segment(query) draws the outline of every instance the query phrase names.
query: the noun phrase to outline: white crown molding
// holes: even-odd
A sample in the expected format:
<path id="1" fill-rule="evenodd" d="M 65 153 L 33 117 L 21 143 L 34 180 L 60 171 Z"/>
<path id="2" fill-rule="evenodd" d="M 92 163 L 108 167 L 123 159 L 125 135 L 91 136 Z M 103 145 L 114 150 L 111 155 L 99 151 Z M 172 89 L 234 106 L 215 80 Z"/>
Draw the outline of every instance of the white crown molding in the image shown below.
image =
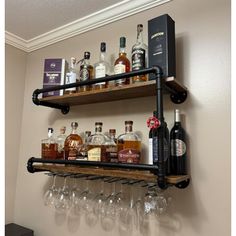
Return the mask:
<path id="1" fill-rule="evenodd" d="M 25 40 L 9 32 L 5 31 L 5 42 L 11 45 L 27 52 L 31 52 L 38 49 L 42 48 L 55 43 L 66 39 L 83 33 L 96 28 L 138 13 L 159 5 L 160 5 L 173 0 L 124 0 L 119 3 L 113 5 L 102 10 L 96 12 L 92 14 L 74 21 L 43 34 L 29 40 Z"/>

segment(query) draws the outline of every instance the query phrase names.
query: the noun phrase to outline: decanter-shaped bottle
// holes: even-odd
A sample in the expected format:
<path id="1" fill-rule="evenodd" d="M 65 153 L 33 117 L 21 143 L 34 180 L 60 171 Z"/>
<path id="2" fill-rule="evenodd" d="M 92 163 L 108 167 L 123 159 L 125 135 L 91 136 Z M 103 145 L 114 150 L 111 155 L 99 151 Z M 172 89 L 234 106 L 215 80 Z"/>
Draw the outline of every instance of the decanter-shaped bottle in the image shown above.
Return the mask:
<path id="1" fill-rule="evenodd" d="M 77 131 L 78 123 L 76 122 L 72 122 L 71 124 L 72 130 L 70 135 L 65 139 L 65 143 L 64 147 L 65 151 L 65 159 L 68 160 L 76 160 L 80 153 L 80 149 L 82 144 L 83 144 L 82 138 L 78 135 Z"/>
<path id="2" fill-rule="evenodd" d="M 104 145 L 108 138 L 103 134 L 102 133 L 102 127 L 103 123 L 101 122 L 96 122 L 95 125 L 95 133 L 89 137 L 88 148 L 88 160 L 91 161 L 98 161 L 107 162 L 106 156 L 105 147 Z"/>

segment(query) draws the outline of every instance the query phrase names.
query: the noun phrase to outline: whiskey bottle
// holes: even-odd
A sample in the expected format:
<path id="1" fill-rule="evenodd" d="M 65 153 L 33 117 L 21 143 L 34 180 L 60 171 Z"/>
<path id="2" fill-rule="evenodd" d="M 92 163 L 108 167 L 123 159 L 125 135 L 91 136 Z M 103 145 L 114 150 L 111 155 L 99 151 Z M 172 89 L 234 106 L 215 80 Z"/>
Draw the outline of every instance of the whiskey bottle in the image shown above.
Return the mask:
<path id="1" fill-rule="evenodd" d="M 133 45 L 132 50 L 132 71 L 140 70 L 146 68 L 147 66 L 147 56 L 148 48 L 146 44 L 144 44 L 143 40 L 143 36 L 142 32 L 143 30 L 143 26 L 142 24 L 138 24 L 137 27 L 137 39 L 135 44 Z M 147 81 L 147 75 L 141 75 L 137 76 L 134 76 L 132 79 L 133 83 Z"/>
<path id="2" fill-rule="evenodd" d="M 117 145 L 117 140 L 115 136 L 116 134 L 116 130 L 114 129 L 109 129 L 109 134 L 108 138 L 109 138 L 107 142 L 105 143 L 106 153 L 107 162 L 111 162 L 116 163 L 118 162 Z"/>
<path id="3" fill-rule="evenodd" d="M 57 151 L 57 159 L 65 159 L 64 154 L 64 146 L 65 140 L 67 136 L 65 135 L 66 127 L 64 126 L 60 128 L 60 133 L 57 137 L 56 142 L 58 146 Z"/>
<path id="4" fill-rule="evenodd" d="M 82 138 L 78 135 L 77 131 L 78 123 L 76 122 L 72 122 L 71 125 L 72 129 L 71 133 L 65 140 L 64 148 L 65 150 L 65 159 L 68 160 L 76 160 L 79 155 L 81 146 L 83 143 Z"/>
<path id="5" fill-rule="evenodd" d="M 51 159 L 53 160 L 57 158 L 57 145 L 56 141 L 53 136 L 53 128 L 48 128 L 48 138 L 41 141 L 41 153 L 42 159 Z"/>
<path id="6" fill-rule="evenodd" d="M 77 79 L 77 73 L 75 68 L 76 64 L 76 59 L 73 57 L 71 57 L 70 66 L 69 70 L 66 74 L 65 82 L 66 86 L 68 84 L 75 83 Z M 68 88 L 64 90 L 64 94 L 69 94 L 76 93 L 76 87 L 72 87 L 74 88 Z"/>
<path id="7" fill-rule="evenodd" d="M 94 65 L 94 79 L 101 78 L 109 75 L 110 73 L 110 66 L 106 59 L 106 43 L 104 42 L 102 42 L 100 48 L 100 60 L 96 63 Z M 92 88 L 96 90 L 98 89 L 102 89 L 107 87 L 108 86 L 108 82 L 101 82 L 99 83 L 93 84 Z"/>
<path id="8" fill-rule="evenodd" d="M 88 160 L 88 148 L 89 138 L 91 135 L 91 131 L 85 131 L 84 140 L 83 145 L 82 145 L 80 150 L 81 156 L 80 155 L 79 160 Z"/>
<path id="9" fill-rule="evenodd" d="M 125 121 L 125 133 L 119 136 L 118 139 L 118 161 L 122 163 L 136 163 L 136 164 L 140 163 L 141 153 L 141 142 L 139 137 L 134 133 L 133 132 L 132 128 L 133 124 L 133 121 Z"/>
<path id="10" fill-rule="evenodd" d="M 105 146 L 105 142 L 107 141 L 107 137 L 103 134 L 102 133 L 102 127 L 103 123 L 101 122 L 96 122 L 95 125 L 95 134 L 94 134 L 89 137 L 88 148 L 88 160 L 91 161 L 98 161 L 107 162 Z"/>
<path id="11" fill-rule="evenodd" d="M 186 166 L 187 159 L 187 155 L 186 150 L 187 152 L 186 141 L 186 136 L 185 131 L 181 125 L 180 112 L 177 108 L 175 111 L 175 122 L 170 134 L 171 155 L 171 174 L 182 175 L 187 174 L 187 164 Z"/>
<path id="12" fill-rule="evenodd" d="M 84 81 L 91 80 L 93 77 L 93 67 L 90 63 L 90 52 L 84 52 L 84 58 L 80 66 L 79 81 Z M 90 90 L 90 86 L 88 85 L 83 86 L 77 87 L 77 91 L 79 92 L 88 91 Z"/>
<path id="13" fill-rule="evenodd" d="M 121 37 L 120 39 L 120 43 L 119 56 L 117 60 L 115 61 L 114 68 L 114 74 L 118 74 L 123 73 L 130 72 L 130 62 L 126 55 L 126 39 L 125 37 Z M 123 79 L 119 79 L 115 81 L 115 85 L 117 86 L 121 86 L 126 84 L 130 84 L 130 80 L 129 78 L 125 78 Z"/>

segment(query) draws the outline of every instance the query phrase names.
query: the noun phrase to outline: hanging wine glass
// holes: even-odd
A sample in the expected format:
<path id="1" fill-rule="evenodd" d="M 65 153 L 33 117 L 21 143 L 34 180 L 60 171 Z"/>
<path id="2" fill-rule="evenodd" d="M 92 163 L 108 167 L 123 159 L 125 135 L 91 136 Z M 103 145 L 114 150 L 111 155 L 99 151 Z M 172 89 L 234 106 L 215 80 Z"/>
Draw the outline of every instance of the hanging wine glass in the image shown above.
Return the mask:
<path id="1" fill-rule="evenodd" d="M 69 175 L 64 174 L 64 182 L 63 186 L 59 191 L 54 205 L 57 212 L 62 213 L 66 213 L 68 209 L 69 209 L 71 205 L 70 196 L 70 192 L 69 187 L 67 183 Z"/>
<path id="2" fill-rule="evenodd" d="M 44 195 L 44 205 L 47 206 L 53 206 L 58 193 L 58 189 L 56 187 L 56 174 L 50 174 L 52 177 L 52 184 L 49 189 L 48 188 Z"/>

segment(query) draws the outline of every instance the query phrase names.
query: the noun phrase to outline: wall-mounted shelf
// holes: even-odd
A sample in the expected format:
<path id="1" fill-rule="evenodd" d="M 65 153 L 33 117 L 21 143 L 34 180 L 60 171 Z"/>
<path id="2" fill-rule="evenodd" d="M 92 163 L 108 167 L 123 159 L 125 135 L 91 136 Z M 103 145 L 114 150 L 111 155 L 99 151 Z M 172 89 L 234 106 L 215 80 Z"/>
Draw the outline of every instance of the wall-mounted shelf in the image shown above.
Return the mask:
<path id="1" fill-rule="evenodd" d="M 43 160 L 40 158 L 29 158 L 27 166 L 28 171 L 32 173 L 42 171 L 73 173 L 78 173 L 102 176 L 111 176 L 157 182 L 158 186 L 163 189 L 167 188 L 170 185 L 174 185 L 179 188 L 184 188 L 188 186 L 190 180 L 188 175 L 178 176 L 166 176 L 166 163 L 164 159 L 164 134 L 165 130 L 164 126 L 163 105 L 163 93 L 168 90 L 172 102 L 179 104 L 185 101 L 187 97 L 187 89 L 177 81 L 174 77 L 162 78 L 162 71 L 160 67 L 156 66 L 151 68 L 114 75 L 92 80 L 85 81 L 42 89 L 37 89 L 33 92 L 32 99 L 34 104 L 53 108 L 60 109 L 64 115 L 69 112 L 70 106 L 95 103 L 100 102 L 104 102 L 148 96 L 156 96 L 156 104 L 157 118 L 160 122 L 160 126 L 158 129 L 158 163 L 155 165 L 150 165 L 111 163 L 64 160 Z M 141 82 L 137 84 L 132 84 L 120 87 L 107 88 L 102 90 L 84 92 L 68 95 L 54 97 L 50 97 L 39 99 L 38 95 L 42 93 L 47 92 L 93 84 L 103 82 L 107 82 L 124 78 L 130 78 L 134 76 L 146 74 L 152 74 L 157 78 L 153 81 Z M 34 163 L 40 163 L 41 165 L 34 165 Z"/>
<path id="2" fill-rule="evenodd" d="M 152 183 L 156 183 L 158 178 L 155 172 L 159 169 L 155 166 L 149 165 L 125 164 L 107 163 L 96 162 L 82 161 L 66 161 L 67 165 L 64 160 L 46 160 L 38 158 L 31 158 L 28 162 L 28 172 L 35 172 L 48 171 L 53 173 L 79 174 L 86 174 L 92 176 L 97 176 L 114 177 L 130 179 L 135 180 L 140 180 Z M 189 175 L 179 175 L 177 176 L 171 175 L 166 177 L 166 181 L 168 185 L 173 185 L 179 187 L 185 185 L 189 180 Z"/>
<path id="3" fill-rule="evenodd" d="M 94 90 L 65 95 L 61 96 L 53 96 L 40 99 L 40 101 L 44 102 L 48 102 L 56 104 L 68 105 L 70 106 L 88 104 L 106 102 L 135 98 L 141 97 L 154 96 L 156 95 L 156 80 L 141 82 L 120 87 L 114 87 L 106 88 L 99 90 Z M 188 90 L 183 86 L 173 77 L 168 77 L 165 81 L 166 92 L 167 91 L 183 92 Z"/>

